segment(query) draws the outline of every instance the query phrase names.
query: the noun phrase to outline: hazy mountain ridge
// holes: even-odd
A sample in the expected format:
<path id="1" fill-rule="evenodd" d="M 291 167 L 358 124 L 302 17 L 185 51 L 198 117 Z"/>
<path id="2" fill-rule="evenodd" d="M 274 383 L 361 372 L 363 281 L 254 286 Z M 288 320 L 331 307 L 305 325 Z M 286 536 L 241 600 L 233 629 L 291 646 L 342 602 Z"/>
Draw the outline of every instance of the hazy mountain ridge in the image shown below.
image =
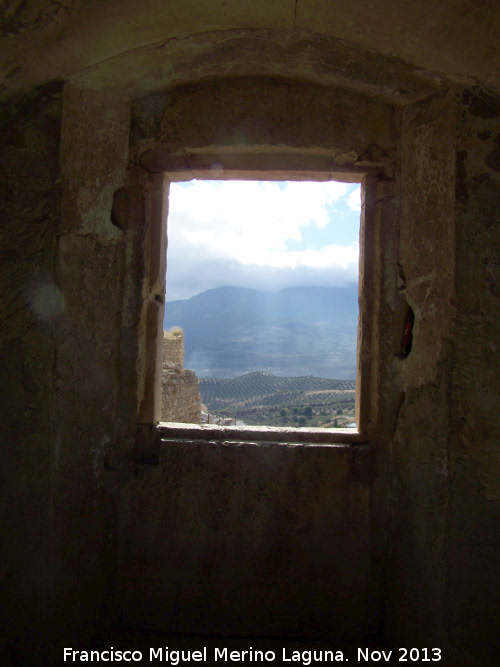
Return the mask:
<path id="1" fill-rule="evenodd" d="M 185 336 L 185 367 L 195 370 L 199 376 L 230 377 L 257 370 L 271 371 L 275 375 L 294 375 L 300 368 L 300 374 L 329 378 L 354 379 L 358 314 L 356 285 L 337 288 L 311 287 L 288 288 L 279 292 L 267 292 L 245 288 L 225 287 L 212 289 L 186 300 L 166 302 L 164 327 L 181 326 Z"/>

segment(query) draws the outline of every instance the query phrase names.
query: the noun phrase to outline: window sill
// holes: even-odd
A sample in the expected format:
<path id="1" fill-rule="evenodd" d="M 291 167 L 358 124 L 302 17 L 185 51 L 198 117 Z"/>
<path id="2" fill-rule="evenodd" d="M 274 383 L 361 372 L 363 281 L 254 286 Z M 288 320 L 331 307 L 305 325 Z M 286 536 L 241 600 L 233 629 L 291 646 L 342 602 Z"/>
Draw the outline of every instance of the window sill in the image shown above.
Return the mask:
<path id="1" fill-rule="evenodd" d="M 270 443 L 294 444 L 341 445 L 357 444 L 367 441 L 355 428 L 306 428 L 255 426 L 249 427 L 185 424 L 169 422 L 160 422 L 156 428 L 161 440 L 193 440 Z"/>
<path id="2" fill-rule="evenodd" d="M 374 473 L 374 459 L 375 451 L 372 444 L 362 435 L 354 429 L 288 428 L 257 426 L 247 428 L 228 426 L 185 424 L 168 422 L 160 422 L 155 425 L 139 424 L 136 441 L 132 456 L 134 463 L 142 465 L 159 465 L 161 453 L 165 448 L 206 445 L 221 447 L 266 449 L 271 448 L 282 448 L 283 453 L 288 450 L 297 448 L 317 451 L 322 448 L 329 451 L 333 455 L 348 455 L 351 462 L 351 472 L 354 479 L 364 483 L 370 483 Z"/>

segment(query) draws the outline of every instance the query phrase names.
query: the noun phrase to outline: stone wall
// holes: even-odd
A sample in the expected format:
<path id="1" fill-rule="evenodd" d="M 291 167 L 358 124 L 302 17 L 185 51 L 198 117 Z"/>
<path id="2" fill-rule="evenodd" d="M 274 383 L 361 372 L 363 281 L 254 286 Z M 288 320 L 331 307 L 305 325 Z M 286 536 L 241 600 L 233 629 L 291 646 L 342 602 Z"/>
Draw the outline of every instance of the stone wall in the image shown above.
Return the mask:
<path id="1" fill-rule="evenodd" d="M 470 651 L 469 664 L 494 664 L 500 653 L 499 611 L 500 589 L 500 423 L 498 411 L 499 380 L 500 300 L 500 134 L 500 99 L 478 90 L 463 92 L 458 108 L 456 154 L 456 232 L 455 236 L 456 294 L 456 316 L 454 330 L 454 362 L 450 385 L 451 396 L 448 471 L 450 483 L 447 507 L 446 549 L 444 553 L 444 567 L 446 574 L 444 615 L 451 644 Z"/>
<path id="2" fill-rule="evenodd" d="M 184 352 L 184 339 L 182 329 L 174 328 L 164 332 L 163 347 L 162 380 L 162 401 L 161 420 L 170 422 L 201 423 L 201 398 L 199 390 L 199 381 L 194 371 L 183 368 Z"/>
<path id="3" fill-rule="evenodd" d="M 132 111 L 131 157 L 152 173 L 165 170 L 172 177 L 206 177 L 213 162 L 227 165 L 227 176 L 279 175 L 280 165 L 310 165 L 310 174 L 332 164 L 330 174 L 340 167 L 367 170 L 362 219 L 360 391 L 361 430 L 377 451 L 370 488 L 370 581 L 366 589 L 388 646 L 440 646 L 447 665 L 495 664 L 498 649 L 498 559 L 491 556 L 498 546 L 498 419 L 490 397 L 497 395 L 496 351 L 497 269 L 498 136 L 494 129 L 498 116 L 497 101 L 453 87 L 398 110 L 350 91 L 309 91 L 280 84 L 241 81 L 202 85 L 136 102 Z M 181 445 L 169 443 L 161 453 L 155 494 L 169 487 L 172 498 L 180 497 L 178 512 L 168 524 L 160 509 L 151 526 L 140 525 L 140 537 L 157 536 L 156 525 L 169 525 L 180 546 L 162 588 L 154 578 L 158 564 L 143 569 L 143 581 L 122 582 L 134 594 L 143 586 L 145 609 L 153 609 L 154 598 L 165 596 L 156 609 L 171 608 L 170 618 L 148 617 L 159 628 L 178 631 L 230 632 L 231 610 L 244 608 L 231 586 L 230 566 L 213 575 L 214 569 L 239 548 L 239 535 L 252 534 L 254 505 L 238 504 L 236 473 L 232 485 L 196 452 L 196 465 L 203 467 L 205 478 L 192 479 L 188 488 L 179 488 L 166 469 L 182 469 L 169 448 Z M 284 613 L 276 599 L 256 618 L 251 615 L 260 607 L 258 567 L 251 581 L 243 573 L 236 587 L 253 593 L 254 604 L 248 604 L 243 618 L 231 626 L 234 632 L 279 634 Z M 176 569 L 188 540 L 186 531 L 203 553 L 179 588 Z M 401 334 L 408 307 L 415 315 L 412 352 L 406 358 L 400 354 Z M 234 535 L 220 541 L 220 516 L 238 517 Z M 193 603 L 210 609 L 211 599 L 225 602 L 216 620 L 216 601 L 206 617 L 191 618 Z M 130 623 L 138 623 L 138 600 L 132 596 L 121 608 Z M 263 541 L 259 556 L 274 561 L 286 542 L 281 534 L 276 552 Z M 277 514 L 286 505 L 275 488 L 268 505 Z M 212 507 L 204 508 L 205 496 L 216 485 L 220 492 Z M 187 497 L 195 506 L 188 521 L 181 517 Z M 294 583 L 298 608 L 300 580 L 288 572 L 286 584 Z M 292 558 L 299 558 L 304 543 L 300 529 Z M 286 448 L 275 449 L 278 465 L 285 465 Z M 245 110 L 252 104 L 254 124 L 245 126 Z M 310 118 L 325 118 L 328 127 L 308 124 Z M 225 146 L 212 148 L 224 127 Z M 241 147 L 237 127 L 244 127 L 246 144 Z M 230 448 L 219 447 L 215 456 L 231 456 Z M 345 574 L 346 587 L 356 572 L 356 566 Z M 136 562 L 144 566 L 147 554 L 141 551 Z M 305 487 L 295 491 L 312 502 Z M 321 594 L 314 590 L 313 600 L 321 606 Z M 195 112 L 203 104 L 203 125 Z M 354 478 L 346 494 L 357 493 Z M 304 460 L 312 455 L 312 448 L 303 448 Z M 267 147 L 256 155 L 249 147 Z M 135 569 L 131 558 L 125 577 Z M 193 443 L 183 442 L 182 456 Z M 327 563 L 322 581 L 328 587 Z M 179 609 L 179 626 L 171 622 Z M 163 604 L 173 589 L 180 592 Z M 316 493 L 324 493 L 318 477 Z M 296 476 L 289 475 L 289 493 Z M 156 480 L 147 479 L 148 492 Z M 299 475 L 308 467 L 303 460 Z M 269 580 L 265 590 L 275 589 Z M 338 598 L 331 609 L 342 605 Z"/>
<path id="4" fill-rule="evenodd" d="M 197 25 L 179 24 L 180 40 L 155 41 L 137 32 L 146 48 L 124 51 L 103 32 L 115 57 L 102 58 L 81 22 L 75 21 L 93 57 L 87 76 L 98 76 L 104 90 L 70 79 L 70 71 L 50 57 L 51 74 L 71 83 L 51 85 L 0 109 L 2 160 L 0 167 L 2 233 L 0 371 L 1 483 L 5 498 L 0 597 L 2 640 L 15 650 L 15 659 L 1 664 L 61 664 L 61 650 L 51 663 L 41 650 L 49 645 L 90 647 L 86 633 L 106 631 L 113 622 L 180 633 L 286 636 L 357 633 L 365 638 L 374 626 L 387 647 L 443 647 L 443 666 L 498 665 L 500 509 L 498 303 L 500 179 L 498 100 L 477 90 L 444 89 L 438 96 L 431 78 L 383 55 L 331 50 L 346 44 L 297 30 L 271 33 L 218 34 L 199 31 L 209 26 L 195 13 Z M 134 451 L 137 428 L 158 422 L 156 351 L 161 365 L 165 251 L 160 242 L 168 192 L 164 171 L 178 179 L 213 176 L 212 167 L 223 164 L 230 176 L 370 173 L 372 238 L 367 237 L 364 285 L 375 284 L 362 329 L 363 429 L 377 456 L 366 478 L 359 479 L 356 448 L 169 440 L 156 442 L 158 465 L 140 465 Z M 398 350 L 405 306 L 416 315 L 412 353 L 402 360 Z M 129 103 L 140 94 L 117 75 L 127 69 L 153 97 Z M 30 52 L 18 47 L 26 61 L 11 69 L 9 79 L 25 77 Z M 153 43 L 164 51 L 163 72 L 170 88 L 161 94 L 162 74 Z M 172 83 L 203 80 L 186 91 L 171 91 Z M 331 20 L 317 12 L 327 31 L 334 33 Z M 106 75 L 117 89 L 106 93 Z"/>
<path id="5" fill-rule="evenodd" d="M 54 383 L 55 352 L 53 338 L 61 317 L 61 301 L 54 274 L 54 265 L 57 252 L 56 233 L 59 226 L 60 189 L 56 186 L 59 175 L 59 153 L 62 109 L 60 86 L 52 86 L 15 108 L 1 109 L 0 151 L 2 155 L 0 169 L 1 198 L 0 213 L 2 231 L 0 273 L 2 296 L 0 307 L 0 435 L 0 480 L 3 500 L 0 512 L 2 531 L 2 567 L 0 593 L 0 618 L 5 636 L 25 636 L 27 626 L 34 629 L 30 636 L 33 642 L 45 637 L 48 629 L 43 621 L 52 611 L 47 601 L 48 593 L 53 588 L 55 576 L 51 558 L 52 519 L 51 499 L 56 473 L 51 466 L 51 406 Z"/>
<path id="6" fill-rule="evenodd" d="M 164 331 L 163 342 L 163 361 L 166 361 L 183 366 L 184 362 L 184 337 L 182 329 L 175 327 L 168 331 Z"/>
<path id="7" fill-rule="evenodd" d="M 109 221 L 114 190 L 121 186 L 125 171 L 129 130 L 127 105 L 112 102 L 94 91 L 88 95 L 69 86 L 52 85 L 12 107 L 0 109 L 2 164 L 0 168 L 2 247 L 0 278 L 3 293 L 0 322 L 0 425 L 2 485 L 4 502 L 0 517 L 3 526 L 0 613 L 4 635 L 25 644 L 36 643 L 39 661 L 49 665 L 49 659 L 40 657 L 56 636 L 69 635 L 79 626 L 91 633 L 96 614 L 108 594 L 112 570 L 102 565 L 112 562 L 116 534 L 109 488 L 128 467 L 129 452 L 136 427 L 136 385 L 123 382 L 129 369 L 135 369 L 137 350 L 129 334 L 137 330 L 132 308 L 123 301 L 124 274 L 128 271 L 124 250 L 126 234 Z M 23 655 L 15 660 L 25 664 L 37 664 Z"/>
<path id="8" fill-rule="evenodd" d="M 448 392 L 451 334 L 453 328 L 454 254 L 454 137 L 456 118 L 455 94 L 443 94 L 407 108 L 402 117 L 401 211 L 398 260 L 400 269 L 399 294 L 416 315 L 411 353 L 400 361 L 401 400 L 396 420 L 393 446 L 383 443 L 384 453 L 391 466 L 386 488 L 391 488 L 389 528 L 392 552 L 389 556 L 390 568 L 386 592 L 387 600 L 386 631 L 391 640 L 397 636 L 399 641 L 441 646 L 449 656 L 449 647 L 444 648 L 443 587 L 443 561 L 446 544 L 446 507 L 449 490 L 448 430 L 450 406 Z"/>
<path id="9" fill-rule="evenodd" d="M 141 466 L 119 498 L 123 537 L 119 549 L 118 607 L 125 627 L 147 627 L 172 634 L 264 637 L 327 638 L 331 645 L 368 636 L 376 623 L 376 609 L 371 596 L 372 580 L 369 543 L 370 481 L 359 473 L 363 453 L 348 446 L 313 446 L 176 440 L 161 443 L 158 466 Z"/>

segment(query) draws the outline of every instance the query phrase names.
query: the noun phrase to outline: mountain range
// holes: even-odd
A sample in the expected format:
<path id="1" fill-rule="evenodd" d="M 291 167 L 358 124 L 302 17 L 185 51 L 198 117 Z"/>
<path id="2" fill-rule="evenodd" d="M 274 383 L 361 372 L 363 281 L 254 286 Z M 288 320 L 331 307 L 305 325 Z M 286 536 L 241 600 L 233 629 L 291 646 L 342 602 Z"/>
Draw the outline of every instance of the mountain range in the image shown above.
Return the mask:
<path id="1" fill-rule="evenodd" d="M 216 377 L 227 378 L 255 371 L 264 371 L 279 376 L 302 376 L 313 375 L 317 377 L 354 380 L 355 376 L 358 307 L 357 284 L 344 287 L 293 287 L 274 292 L 235 287 L 214 288 L 185 300 L 166 302 L 164 325 L 166 329 L 176 326 L 183 328 L 185 344 L 185 367 L 194 370 L 199 377 Z"/>

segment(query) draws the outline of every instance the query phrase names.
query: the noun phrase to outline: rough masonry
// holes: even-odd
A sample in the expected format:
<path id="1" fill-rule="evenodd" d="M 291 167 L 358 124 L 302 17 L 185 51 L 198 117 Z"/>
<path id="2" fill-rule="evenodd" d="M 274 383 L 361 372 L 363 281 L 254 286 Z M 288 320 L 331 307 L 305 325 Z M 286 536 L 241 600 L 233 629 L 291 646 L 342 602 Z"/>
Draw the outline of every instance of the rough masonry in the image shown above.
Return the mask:
<path id="1" fill-rule="evenodd" d="M 183 368 L 184 358 L 184 337 L 181 329 L 174 327 L 168 331 L 164 331 L 163 346 L 162 378 L 161 382 L 162 400 L 161 420 L 166 422 L 201 423 L 201 398 L 199 390 L 199 381 L 194 371 Z"/>

